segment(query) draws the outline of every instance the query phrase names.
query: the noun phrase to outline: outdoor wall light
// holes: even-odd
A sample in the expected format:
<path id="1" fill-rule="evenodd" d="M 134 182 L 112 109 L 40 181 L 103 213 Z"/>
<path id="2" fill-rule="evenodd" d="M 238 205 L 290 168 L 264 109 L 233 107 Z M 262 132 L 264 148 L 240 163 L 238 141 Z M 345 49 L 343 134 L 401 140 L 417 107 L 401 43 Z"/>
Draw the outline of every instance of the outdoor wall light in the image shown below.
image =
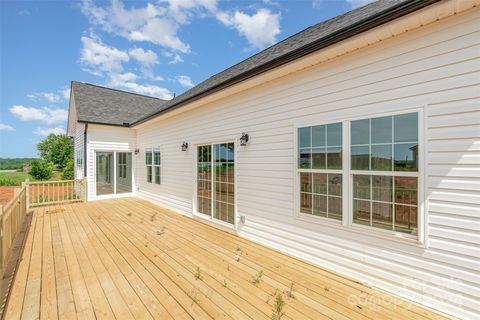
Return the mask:
<path id="1" fill-rule="evenodd" d="M 181 146 L 181 150 L 183 151 L 187 151 L 188 147 L 188 142 L 186 142 L 184 141 Z"/>
<path id="2" fill-rule="evenodd" d="M 240 139 L 240 145 L 242 146 L 246 146 L 249 140 L 249 136 L 246 132 L 242 133 L 242 135 Z"/>
<path id="3" fill-rule="evenodd" d="M 134 150 L 134 154 L 137 155 L 138 155 L 140 150 L 138 149 L 140 148 L 137 148 Z"/>

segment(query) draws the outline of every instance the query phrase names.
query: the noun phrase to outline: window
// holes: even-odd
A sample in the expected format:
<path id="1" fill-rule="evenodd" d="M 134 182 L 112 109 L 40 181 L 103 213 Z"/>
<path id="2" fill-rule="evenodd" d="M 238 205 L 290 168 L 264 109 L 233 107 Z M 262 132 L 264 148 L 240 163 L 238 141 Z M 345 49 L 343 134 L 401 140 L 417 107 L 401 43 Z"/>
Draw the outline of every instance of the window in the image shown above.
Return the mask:
<path id="1" fill-rule="evenodd" d="M 127 153 L 119 152 L 121 153 L 117 153 L 118 159 L 118 174 L 119 178 L 127 178 Z"/>
<path id="2" fill-rule="evenodd" d="M 151 183 L 160 184 L 161 182 L 161 156 L 160 149 L 158 148 L 148 148 L 145 155 L 147 171 L 147 182 Z"/>
<path id="3" fill-rule="evenodd" d="M 344 225 L 361 226 L 379 230 L 387 230 L 391 232 L 418 236 L 418 224 L 419 160 L 420 153 L 419 144 L 419 113 L 410 113 L 356 120 L 347 120 L 342 123 L 338 123 L 298 128 L 298 149 L 299 211 L 301 215 L 315 216 L 342 221 Z M 350 140 L 343 144 L 343 128 L 350 131 Z M 344 183 L 349 191 L 349 197 L 344 197 L 342 191 Z M 343 150 L 350 150 L 350 157 L 343 161 Z"/>
<path id="4" fill-rule="evenodd" d="M 83 151 L 77 151 L 76 156 L 76 164 L 77 170 L 82 170 L 83 168 Z"/>
<path id="5" fill-rule="evenodd" d="M 418 161 L 418 113 L 413 113 L 351 121 L 351 171 L 353 179 L 353 223 L 388 230 L 416 235 L 418 227 L 417 221 Z"/>
<path id="6" fill-rule="evenodd" d="M 342 123 L 331 124 L 300 128 L 298 130 L 298 145 L 299 161 L 298 166 L 300 174 L 300 212 L 304 213 L 338 220 L 342 220 L 342 128 Z"/>

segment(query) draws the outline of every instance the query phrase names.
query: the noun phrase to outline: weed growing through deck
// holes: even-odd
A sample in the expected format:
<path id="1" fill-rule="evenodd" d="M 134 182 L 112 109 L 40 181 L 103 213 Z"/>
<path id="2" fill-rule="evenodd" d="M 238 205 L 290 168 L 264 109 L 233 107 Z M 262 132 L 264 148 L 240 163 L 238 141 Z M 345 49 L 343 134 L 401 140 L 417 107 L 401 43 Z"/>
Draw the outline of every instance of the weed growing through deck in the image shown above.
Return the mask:
<path id="1" fill-rule="evenodd" d="M 199 268 L 198 266 L 196 272 L 194 276 L 196 280 L 201 280 L 203 279 L 203 275 L 202 277 L 200 266 Z"/>
<path id="2" fill-rule="evenodd" d="M 275 299 L 273 312 L 271 318 L 273 320 L 281 320 L 281 319 L 285 313 L 283 311 L 284 305 L 285 307 L 285 301 L 283 300 L 283 296 L 281 293 L 277 293 Z"/>
<path id="3" fill-rule="evenodd" d="M 296 296 L 294 294 L 294 283 L 292 282 L 290 286 L 288 291 L 285 292 L 289 300 L 290 299 L 296 299 Z"/>
<path id="4" fill-rule="evenodd" d="M 132 213 L 130 212 L 126 215 L 129 217 L 133 216 L 132 215 Z"/>
<path id="5" fill-rule="evenodd" d="M 260 270 L 254 277 L 253 275 L 252 282 L 255 286 L 258 286 L 260 282 L 263 275 L 263 270 Z"/>
<path id="6" fill-rule="evenodd" d="M 227 288 L 225 287 L 227 287 L 227 283 L 225 278 L 223 282 L 223 287 Z"/>
<path id="7" fill-rule="evenodd" d="M 154 221 L 157 214 L 158 213 L 155 213 L 150 216 L 150 221 L 153 222 Z"/>
<path id="8" fill-rule="evenodd" d="M 235 251 L 235 260 L 238 262 L 240 262 L 240 258 L 243 254 L 243 252 L 241 248 L 239 247 L 237 247 Z"/>
<path id="9" fill-rule="evenodd" d="M 164 225 L 160 231 L 157 231 L 157 235 L 163 235 L 165 232 L 165 227 Z"/>

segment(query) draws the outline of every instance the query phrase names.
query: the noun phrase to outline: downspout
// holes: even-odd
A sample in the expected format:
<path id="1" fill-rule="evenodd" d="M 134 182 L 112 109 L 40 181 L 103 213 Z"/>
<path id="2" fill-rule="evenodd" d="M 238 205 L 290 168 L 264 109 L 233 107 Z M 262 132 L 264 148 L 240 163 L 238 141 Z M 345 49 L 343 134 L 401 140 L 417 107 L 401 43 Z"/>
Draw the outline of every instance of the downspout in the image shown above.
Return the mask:
<path id="1" fill-rule="evenodd" d="M 83 161 L 84 169 L 84 178 L 88 177 L 87 176 L 87 167 L 86 163 L 87 155 L 87 139 L 88 123 L 85 123 L 84 136 L 84 157 Z"/>

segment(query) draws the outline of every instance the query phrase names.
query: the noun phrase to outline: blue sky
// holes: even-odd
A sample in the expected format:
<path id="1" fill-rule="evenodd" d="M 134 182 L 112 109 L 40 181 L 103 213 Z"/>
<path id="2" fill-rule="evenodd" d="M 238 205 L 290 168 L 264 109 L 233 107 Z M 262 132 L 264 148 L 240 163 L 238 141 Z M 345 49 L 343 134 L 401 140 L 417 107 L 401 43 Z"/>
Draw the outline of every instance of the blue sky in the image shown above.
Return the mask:
<path id="1" fill-rule="evenodd" d="M 0 3 L 0 157 L 26 157 L 37 156 L 36 144 L 48 134 L 65 132 L 70 81 L 74 80 L 102 85 L 167 99 L 179 94 L 212 75 L 316 23 L 343 13 L 370 0 L 236 1 L 196 0 L 122 1 L 1 1 Z"/>

